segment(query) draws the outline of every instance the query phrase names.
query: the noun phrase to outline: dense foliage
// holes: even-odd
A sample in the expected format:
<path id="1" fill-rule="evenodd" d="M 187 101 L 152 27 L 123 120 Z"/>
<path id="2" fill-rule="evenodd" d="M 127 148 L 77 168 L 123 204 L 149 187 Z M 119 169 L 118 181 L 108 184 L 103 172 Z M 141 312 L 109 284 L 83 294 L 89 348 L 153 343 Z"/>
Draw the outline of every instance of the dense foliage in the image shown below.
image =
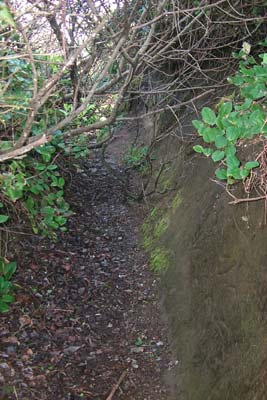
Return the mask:
<path id="1" fill-rule="evenodd" d="M 227 101 L 222 101 L 218 104 L 216 112 L 212 109 L 208 107 L 204 107 L 201 112 L 202 120 L 194 120 L 193 124 L 202 138 L 204 142 L 209 144 L 209 147 L 204 147 L 200 145 L 193 146 L 195 151 L 211 157 L 214 162 L 219 163 L 221 167 L 215 171 L 216 177 L 221 180 L 226 180 L 229 185 L 237 180 L 242 180 L 248 177 L 252 169 L 256 168 L 260 165 L 258 160 L 248 160 L 242 164 L 237 152 L 242 153 L 243 148 L 251 139 L 257 137 L 259 142 L 263 138 L 267 138 L 267 115 L 266 111 L 267 83 L 267 53 L 259 54 L 259 62 L 252 56 L 247 54 L 242 50 L 238 55 L 241 59 L 239 66 L 239 71 L 233 77 L 229 78 L 229 82 L 237 87 L 238 91 L 233 93 L 232 98 Z"/>

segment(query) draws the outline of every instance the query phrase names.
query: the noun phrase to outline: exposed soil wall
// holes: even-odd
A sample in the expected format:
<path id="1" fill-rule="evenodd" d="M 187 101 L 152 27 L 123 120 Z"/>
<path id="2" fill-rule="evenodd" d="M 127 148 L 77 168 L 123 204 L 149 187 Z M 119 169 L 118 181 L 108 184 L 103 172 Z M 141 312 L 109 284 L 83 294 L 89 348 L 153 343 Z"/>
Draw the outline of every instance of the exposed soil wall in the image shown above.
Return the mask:
<path id="1" fill-rule="evenodd" d="M 170 170 L 173 182 L 177 184 L 175 192 L 165 204 L 165 219 L 168 223 L 157 242 L 169 252 L 169 266 L 162 279 L 164 303 L 167 314 L 172 337 L 173 347 L 178 361 L 174 379 L 172 381 L 175 400 L 257 400 L 266 399 L 267 350 L 267 230 L 264 224 L 264 204 L 258 202 L 233 206 L 228 204 L 229 198 L 221 187 L 210 181 L 214 167 L 212 162 L 191 153 L 190 146 L 184 146 L 174 139 L 170 138 L 161 143 L 160 153 L 162 158 L 177 156 Z M 175 207 L 171 200 L 178 194 L 179 200 Z"/>

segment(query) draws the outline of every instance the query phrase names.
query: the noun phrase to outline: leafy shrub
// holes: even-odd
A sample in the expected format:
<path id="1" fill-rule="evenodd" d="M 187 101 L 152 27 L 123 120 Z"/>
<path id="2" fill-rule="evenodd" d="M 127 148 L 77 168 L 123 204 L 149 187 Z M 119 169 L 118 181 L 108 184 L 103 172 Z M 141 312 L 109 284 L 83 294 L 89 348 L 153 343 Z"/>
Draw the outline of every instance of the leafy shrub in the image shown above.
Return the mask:
<path id="1" fill-rule="evenodd" d="M 63 139 L 63 132 L 57 131 L 50 142 L 37 148 L 23 157 L 0 163 L 0 225 L 4 228 L 7 223 L 16 224 L 18 220 L 29 220 L 34 233 L 55 238 L 58 231 L 65 231 L 67 219 L 71 214 L 70 207 L 64 198 L 65 180 L 60 171 L 59 165 L 63 157 L 67 160 L 71 157 L 75 159 L 86 156 L 88 152 L 89 135 L 83 134 L 68 140 Z M 0 151 L 8 150 L 21 135 L 27 123 L 28 111 L 31 106 L 33 83 L 33 77 L 32 66 L 28 60 L 20 58 L 15 58 L 16 53 L 15 48 L 2 46 L 0 50 L 0 92 L 1 96 L 0 113 Z M 40 109 L 31 130 L 31 136 L 41 135 L 65 115 L 70 113 L 72 105 L 63 102 L 62 97 L 54 95 L 50 97 Z M 0 312 L 6 312 L 14 299 L 12 292 L 14 287 L 10 281 L 15 271 L 15 263 L 7 264 L 0 260 Z M 62 57 L 53 55 L 45 56 L 35 54 L 35 66 L 38 72 L 38 86 L 41 86 L 52 73 L 56 73 L 62 61 Z M 69 125 L 68 129 L 76 128 L 87 123 L 95 122 L 97 118 L 97 110 L 95 104 L 89 104 L 85 110 Z M 12 26 L 12 18 L 6 6 L 0 0 L 0 20 Z M 59 84 L 60 93 L 72 87 L 69 71 L 66 71 Z M 19 46 L 21 39 L 17 34 L 10 33 L 10 41 Z"/>
<path id="2" fill-rule="evenodd" d="M 232 184 L 237 180 L 241 180 L 247 177 L 252 169 L 260 166 L 257 160 L 250 160 L 242 164 L 237 154 L 237 146 L 256 136 L 260 136 L 267 137 L 267 119 L 266 108 L 267 104 L 266 100 L 267 92 L 267 53 L 260 54 L 261 62 L 257 63 L 254 57 L 246 55 L 242 51 L 240 54 L 242 58 L 239 65 L 239 72 L 234 76 L 229 78 L 229 82 L 239 88 L 239 95 L 234 97 L 233 101 L 220 102 L 217 108 L 217 112 L 208 107 L 204 107 L 201 112 L 202 120 L 194 120 L 193 124 L 202 138 L 204 142 L 209 144 L 209 147 L 204 147 L 200 145 L 193 146 L 195 151 L 211 158 L 215 163 L 219 162 L 221 167 L 216 170 L 215 174 L 218 179 L 223 180 L 227 180 L 227 183 Z"/>

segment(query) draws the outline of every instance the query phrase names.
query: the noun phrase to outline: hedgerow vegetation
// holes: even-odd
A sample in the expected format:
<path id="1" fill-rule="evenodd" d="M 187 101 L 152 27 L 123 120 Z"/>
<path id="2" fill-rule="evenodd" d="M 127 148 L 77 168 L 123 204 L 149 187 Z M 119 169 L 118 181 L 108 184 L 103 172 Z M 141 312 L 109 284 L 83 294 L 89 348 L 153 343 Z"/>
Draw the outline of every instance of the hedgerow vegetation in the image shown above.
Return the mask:
<path id="1" fill-rule="evenodd" d="M 229 83 L 237 88 L 228 99 L 223 99 L 217 104 L 216 113 L 212 108 L 204 107 L 201 112 L 202 120 L 194 120 L 193 124 L 205 143 L 209 144 L 209 148 L 201 145 L 195 145 L 194 149 L 197 153 L 201 153 L 208 157 L 211 157 L 213 161 L 220 164 L 220 168 L 216 169 L 215 174 L 217 179 L 225 181 L 227 186 L 242 180 L 247 193 L 255 189 L 258 197 L 250 197 L 249 201 L 255 200 L 266 199 L 266 156 L 267 118 L 266 100 L 267 92 L 267 53 L 262 53 L 255 57 L 250 55 L 251 47 L 248 43 L 244 43 L 241 51 L 233 56 L 240 59 L 238 72 L 233 76 L 228 78 Z M 260 150 L 254 154 L 248 154 L 255 159 L 249 159 L 242 162 L 240 158 L 245 148 L 249 143 L 258 144 Z M 234 199 L 233 204 L 243 201 L 248 201 L 248 198 L 239 199 L 227 190 Z M 267 45 L 266 40 L 260 44 L 264 49 Z"/>
<path id="2" fill-rule="evenodd" d="M 31 229 L 36 234 L 56 238 L 57 231 L 66 231 L 67 219 L 72 213 L 64 197 L 65 178 L 62 166 L 108 143 L 112 136 L 114 122 L 141 119 L 145 115 L 155 119 L 167 110 L 176 116 L 182 108 L 194 109 L 194 102 L 230 86 L 225 79 L 236 70 L 238 60 L 231 56 L 247 41 L 264 39 L 266 34 L 265 1 L 248 2 L 219 0 L 215 2 L 166 0 L 130 1 L 66 1 L 0 0 L 0 184 L 1 232 L 11 233 Z M 216 115 L 211 108 L 202 109 L 203 120 L 194 123 L 205 142 L 214 144 L 215 148 L 194 147 L 199 151 L 228 166 L 216 172 L 218 178 L 227 178 L 228 183 L 245 178 L 260 161 L 255 158 L 241 167 L 235 149 L 244 137 L 265 133 L 265 99 L 266 54 L 261 63 L 250 55 L 242 59 L 239 73 L 231 81 L 241 89 L 240 100 L 221 102 Z M 8 259 L 5 248 L 0 259 L 0 311 L 5 312 L 13 300 L 11 279 L 17 266 Z M 141 151 L 134 148 L 128 158 L 128 166 L 136 167 L 150 152 L 146 147 Z M 144 110 L 136 115 L 122 115 L 126 103 L 129 110 L 137 103 Z M 175 124 L 180 128 L 180 119 L 175 117 Z M 174 133 L 172 127 L 164 137 Z"/>

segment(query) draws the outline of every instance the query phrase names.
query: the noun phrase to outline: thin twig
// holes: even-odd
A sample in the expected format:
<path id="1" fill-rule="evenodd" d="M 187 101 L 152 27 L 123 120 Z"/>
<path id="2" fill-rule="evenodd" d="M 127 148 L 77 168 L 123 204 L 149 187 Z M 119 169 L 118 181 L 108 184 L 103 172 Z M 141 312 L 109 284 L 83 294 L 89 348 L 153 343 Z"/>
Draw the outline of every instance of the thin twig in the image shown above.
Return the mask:
<path id="1" fill-rule="evenodd" d="M 240 199 L 236 198 L 237 199 L 228 203 L 230 204 L 236 204 L 244 202 L 248 202 L 257 201 L 259 200 L 266 199 L 266 196 L 261 196 L 257 197 L 245 198 Z"/>
<path id="2" fill-rule="evenodd" d="M 115 385 L 113 387 L 110 393 L 106 399 L 107 400 L 112 400 L 114 395 L 118 389 L 122 382 L 126 376 L 127 375 L 127 371 L 124 371 L 121 375 L 119 379 Z"/>

